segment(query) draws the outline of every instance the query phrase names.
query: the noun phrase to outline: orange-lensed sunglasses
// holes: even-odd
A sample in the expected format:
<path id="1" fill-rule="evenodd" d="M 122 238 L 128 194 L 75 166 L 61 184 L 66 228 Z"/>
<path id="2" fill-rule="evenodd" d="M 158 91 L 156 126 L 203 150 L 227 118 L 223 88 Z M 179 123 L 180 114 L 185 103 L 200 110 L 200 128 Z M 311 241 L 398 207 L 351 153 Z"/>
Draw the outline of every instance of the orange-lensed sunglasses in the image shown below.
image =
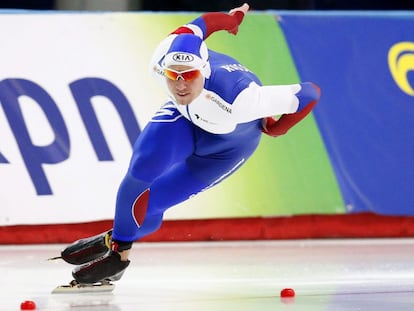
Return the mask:
<path id="1" fill-rule="evenodd" d="M 183 71 L 177 71 L 170 69 L 166 68 L 164 69 L 165 75 L 166 77 L 170 79 L 175 81 L 179 79 L 180 78 L 184 80 L 185 81 L 191 81 L 195 79 L 200 76 L 201 73 L 200 70 L 196 69 L 191 69 Z"/>

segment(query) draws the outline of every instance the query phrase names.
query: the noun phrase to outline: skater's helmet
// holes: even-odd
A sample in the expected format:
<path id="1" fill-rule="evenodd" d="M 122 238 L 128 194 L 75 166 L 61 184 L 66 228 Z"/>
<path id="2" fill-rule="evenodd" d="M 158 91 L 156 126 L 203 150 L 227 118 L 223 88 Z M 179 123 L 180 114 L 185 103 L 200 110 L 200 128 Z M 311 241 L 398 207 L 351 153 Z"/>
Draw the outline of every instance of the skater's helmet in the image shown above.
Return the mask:
<path id="1" fill-rule="evenodd" d="M 181 34 L 175 36 L 162 62 L 162 67 L 167 68 L 174 65 L 183 65 L 198 69 L 205 78 L 209 78 L 211 73 L 211 69 L 209 61 L 209 56 L 208 49 L 204 41 L 199 37 L 193 34 Z"/>

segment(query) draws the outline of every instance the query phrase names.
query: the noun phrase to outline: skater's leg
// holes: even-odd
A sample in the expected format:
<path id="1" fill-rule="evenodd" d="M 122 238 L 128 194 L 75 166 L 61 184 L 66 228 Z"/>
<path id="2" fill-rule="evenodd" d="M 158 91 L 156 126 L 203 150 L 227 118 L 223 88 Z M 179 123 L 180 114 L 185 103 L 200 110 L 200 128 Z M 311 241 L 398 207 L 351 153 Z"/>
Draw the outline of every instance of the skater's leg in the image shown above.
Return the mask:
<path id="1" fill-rule="evenodd" d="M 142 221 L 138 222 L 131 216 L 134 212 L 130 209 L 128 213 L 123 213 L 119 216 L 120 222 L 116 223 L 113 230 L 125 235 L 114 236 L 114 241 L 131 241 L 127 249 L 117 249 L 117 251 L 112 251 L 100 260 L 75 268 L 73 275 L 76 280 L 80 283 L 91 283 L 100 281 L 104 278 L 114 280 L 115 271 L 117 276 L 123 275 L 117 269 L 125 270 L 128 264 L 129 249 L 132 242 L 157 230 L 162 222 L 162 216 L 165 210 L 222 181 L 240 167 L 241 163 L 244 163 L 243 156 L 230 159 L 218 159 L 214 157 L 194 160 L 185 162 L 177 165 L 159 178 L 155 180 L 151 186 L 150 195 L 144 199 L 147 211 Z M 201 169 L 207 171 L 206 178 L 202 180 L 195 176 L 194 172 Z M 122 187 L 123 191 L 128 192 L 128 187 Z M 126 226 L 120 224 L 127 224 L 129 227 L 125 230 Z"/>
<path id="2" fill-rule="evenodd" d="M 164 211 L 170 207 L 186 200 L 192 195 L 197 193 L 208 184 L 199 180 L 193 176 L 186 163 L 176 164 L 172 170 L 170 170 L 154 181 L 150 188 L 148 200 L 145 205 L 146 211 L 144 218 L 140 215 L 134 216 L 135 212 L 133 208 L 126 213 L 123 212 L 116 215 L 117 220 L 114 224 L 114 232 L 118 232 L 114 239 L 124 241 L 135 241 L 157 230 L 161 225 Z M 124 186 L 122 191 L 128 191 Z M 143 210 L 139 207 L 138 211 Z M 140 217 L 140 221 L 136 219 Z"/>
<path id="3" fill-rule="evenodd" d="M 188 121 L 180 115 L 173 104 L 167 102 L 158 113 L 157 112 L 138 138 L 135 144 L 129 169 L 118 191 L 117 210 L 119 215 L 123 208 L 128 209 L 132 201 L 136 199 L 151 184 L 153 180 L 174 163 L 184 159 L 194 150 L 192 127 Z M 61 257 L 69 263 L 79 265 L 98 258 L 105 254 L 110 247 L 111 241 L 107 238 L 112 236 L 112 230 L 109 235 L 105 233 L 92 237 L 79 240 L 66 247 L 61 253 Z M 106 235 L 106 240 L 101 238 Z M 118 223 L 117 218 L 114 220 Z M 121 219 L 121 226 L 123 222 Z"/>
<path id="4" fill-rule="evenodd" d="M 119 188 L 116 203 L 116 207 L 112 240 L 112 251 L 103 257 L 90 264 L 78 267 L 73 271 L 73 275 L 78 282 L 87 283 L 99 281 L 102 276 L 101 271 L 115 271 L 103 268 L 98 264 L 112 264 L 112 260 L 128 262 L 129 250 L 134 240 L 135 231 L 141 227 L 147 213 L 151 184 L 172 167 L 183 161 L 194 151 L 193 125 L 184 118 L 173 108 L 167 107 L 172 114 L 158 114 L 145 128 L 135 143 L 132 158 L 128 171 Z M 153 215 L 146 220 L 146 226 L 141 230 L 145 236 L 161 225 L 162 215 Z M 112 278 L 108 274 L 105 278 Z M 111 260 L 106 258 L 111 256 Z"/>
<path id="5" fill-rule="evenodd" d="M 110 268 L 105 268 L 101 265 L 109 264 L 116 266 L 106 257 L 111 257 L 128 264 L 128 253 L 133 241 L 149 234 L 158 229 L 162 221 L 162 216 L 167 209 L 186 200 L 192 196 L 221 182 L 237 170 L 251 155 L 258 145 L 261 134 L 259 128 L 253 131 L 254 135 L 241 146 L 239 139 L 232 139 L 228 136 L 228 141 L 224 141 L 219 137 L 220 141 L 216 142 L 216 149 L 208 148 L 216 153 L 208 154 L 202 154 L 205 149 L 199 148 L 199 154 L 193 154 L 184 161 L 177 162 L 147 185 L 140 180 L 136 178 L 140 171 L 129 174 L 121 185 L 117 201 L 113 239 L 119 247 L 100 260 L 96 261 L 91 265 L 85 265 L 85 269 L 81 267 L 75 270 L 73 274 L 76 280 L 82 283 L 86 280 L 90 282 L 94 280 L 99 281 L 102 276 L 101 270 L 115 272 Z M 207 135 L 214 139 L 213 135 L 201 131 L 198 135 Z M 139 192 L 134 191 L 140 188 Z"/>
<path id="6" fill-rule="evenodd" d="M 122 214 L 116 217 L 119 221 L 119 227 L 115 226 L 113 230 L 117 232 L 116 239 L 130 241 L 137 240 L 157 230 L 161 225 L 164 212 L 169 208 L 180 203 L 201 192 L 221 182 L 241 167 L 252 154 L 257 147 L 261 135 L 260 128 L 253 123 L 245 126 L 252 126 L 255 130 L 246 130 L 248 133 L 242 136 L 250 138 L 240 147 L 240 137 L 227 137 L 227 141 L 216 135 L 213 135 L 200 130 L 195 131 L 198 139 L 196 145 L 200 146 L 197 153 L 190 156 L 183 162 L 175 165 L 165 172 L 152 183 L 146 203 L 146 212 L 141 221 L 137 221 L 140 215 L 133 217 L 134 211 Z M 204 142 L 209 144 L 209 148 L 203 148 L 199 143 Z M 126 187 L 123 191 L 130 192 Z M 128 223 L 130 227 L 124 225 Z"/>
<path id="7" fill-rule="evenodd" d="M 261 137 L 260 122 L 253 122 L 239 127 L 237 132 L 231 135 L 214 135 L 198 129 L 191 133 L 196 138 L 193 151 L 184 161 L 178 162 L 166 170 L 149 185 L 138 180 L 134 177 L 146 172 L 144 168 L 133 170 L 135 175 L 129 172 L 119 190 L 113 236 L 114 240 L 133 242 L 155 231 L 160 227 L 164 212 L 169 208 L 219 183 L 241 167 L 252 154 L 257 147 Z M 139 196 L 147 190 L 146 195 Z M 140 189 L 139 193 L 134 191 Z"/>
<path id="8" fill-rule="evenodd" d="M 175 112 L 170 115 L 164 115 L 161 117 L 157 117 L 147 125 L 135 144 L 133 153 L 128 171 L 118 190 L 114 222 L 113 240 L 120 242 L 131 242 L 135 241 L 136 231 L 142 227 L 142 223 L 145 218 L 149 208 L 148 201 L 152 196 L 152 187 L 153 183 L 167 172 L 180 163 L 184 162 L 194 152 L 194 126 L 170 106 L 169 111 Z M 158 215 L 159 220 L 154 220 L 153 223 L 158 223 L 161 219 L 163 215 Z M 141 228 L 142 235 L 151 233 L 146 233 L 146 228 Z"/>

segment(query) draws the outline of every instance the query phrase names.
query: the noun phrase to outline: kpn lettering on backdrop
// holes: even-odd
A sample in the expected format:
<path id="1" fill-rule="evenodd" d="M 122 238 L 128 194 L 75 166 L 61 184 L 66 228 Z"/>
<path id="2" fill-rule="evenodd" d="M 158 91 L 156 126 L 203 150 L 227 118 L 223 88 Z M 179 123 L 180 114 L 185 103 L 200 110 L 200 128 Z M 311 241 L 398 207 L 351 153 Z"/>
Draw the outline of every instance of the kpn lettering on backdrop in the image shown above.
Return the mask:
<path id="1" fill-rule="evenodd" d="M 46 175 L 43 165 L 48 164 L 56 165 L 70 158 L 72 137 L 66 124 L 65 118 L 55 101 L 45 88 L 34 81 L 20 78 L 11 78 L 0 81 L 0 102 L 9 125 L 15 139 L 29 177 L 38 195 L 53 195 L 53 186 Z M 92 98 L 96 96 L 106 97 L 114 106 L 121 120 L 131 147 L 140 132 L 140 128 L 130 104 L 121 90 L 113 83 L 105 79 L 88 77 L 74 81 L 68 86 L 91 144 L 96 155 L 97 161 L 114 161 L 113 157 L 102 128 L 92 104 Z M 41 127 L 50 127 L 54 136 L 53 141 L 46 145 L 37 144 L 33 141 L 28 124 L 27 116 L 24 115 L 21 105 L 21 100 L 23 96 L 31 98 L 39 107 L 47 120 L 47 124 L 37 124 Z M 7 151 L 0 150 L 0 164 L 6 165 L 12 163 L 8 156 Z"/>

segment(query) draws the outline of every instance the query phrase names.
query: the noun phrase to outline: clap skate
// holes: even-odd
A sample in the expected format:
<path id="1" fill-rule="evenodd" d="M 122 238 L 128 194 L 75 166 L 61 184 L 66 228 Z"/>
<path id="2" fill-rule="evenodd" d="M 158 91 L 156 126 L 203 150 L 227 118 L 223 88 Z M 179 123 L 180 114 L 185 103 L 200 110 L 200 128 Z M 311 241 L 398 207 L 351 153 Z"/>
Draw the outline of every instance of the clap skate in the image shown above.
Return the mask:
<path id="1" fill-rule="evenodd" d="M 101 257 L 110 251 L 112 230 L 90 237 L 78 240 L 69 245 L 61 252 L 61 256 L 50 258 L 49 260 L 63 259 L 65 262 L 76 265 L 81 265 Z M 91 292 L 108 292 L 113 291 L 115 285 L 108 280 L 104 280 L 100 282 L 96 282 L 92 284 L 82 284 L 75 280 L 72 280 L 69 284 L 58 286 L 51 293 Z"/>
<path id="2" fill-rule="evenodd" d="M 57 287 L 51 292 L 55 294 L 64 293 L 80 293 L 103 292 L 111 292 L 114 290 L 115 286 L 114 284 L 107 280 L 106 280 L 92 284 L 83 284 L 79 283 L 75 280 L 73 280 L 69 283 L 70 284 L 57 286 Z"/>
<path id="3" fill-rule="evenodd" d="M 125 261 L 122 261 L 120 255 L 114 251 L 110 251 L 109 253 L 93 261 L 87 263 L 83 265 L 75 267 L 72 273 L 72 275 L 77 282 L 81 284 L 94 284 L 99 282 L 108 281 L 118 281 L 122 276 L 125 270 L 128 266 L 130 262 L 129 260 Z"/>
<path id="4" fill-rule="evenodd" d="M 129 249 L 133 243 L 122 243 L 121 247 L 117 242 L 112 242 L 111 249 L 106 248 L 105 254 L 88 262 L 74 268 L 72 275 L 75 279 L 67 285 L 62 285 L 55 288 L 51 293 L 63 293 L 98 292 L 109 292 L 113 290 L 115 286 L 111 281 L 116 281 L 120 279 L 131 261 L 122 261 L 118 252 L 111 250 L 112 249 L 118 250 L 120 251 Z M 70 259 L 76 258 L 76 260 L 70 260 L 73 261 L 80 262 L 82 256 L 76 255 Z M 88 253 L 87 258 L 96 257 Z M 73 245 L 77 245 L 76 241 Z"/>
<path id="5" fill-rule="evenodd" d="M 91 237 L 78 240 L 74 242 L 68 246 L 61 252 L 61 256 L 55 257 L 48 259 L 51 260 L 62 259 L 68 263 L 76 265 L 80 265 L 89 262 L 102 256 L 109 252 L 111 245 L 112 230 L 110 230 Z"/>

